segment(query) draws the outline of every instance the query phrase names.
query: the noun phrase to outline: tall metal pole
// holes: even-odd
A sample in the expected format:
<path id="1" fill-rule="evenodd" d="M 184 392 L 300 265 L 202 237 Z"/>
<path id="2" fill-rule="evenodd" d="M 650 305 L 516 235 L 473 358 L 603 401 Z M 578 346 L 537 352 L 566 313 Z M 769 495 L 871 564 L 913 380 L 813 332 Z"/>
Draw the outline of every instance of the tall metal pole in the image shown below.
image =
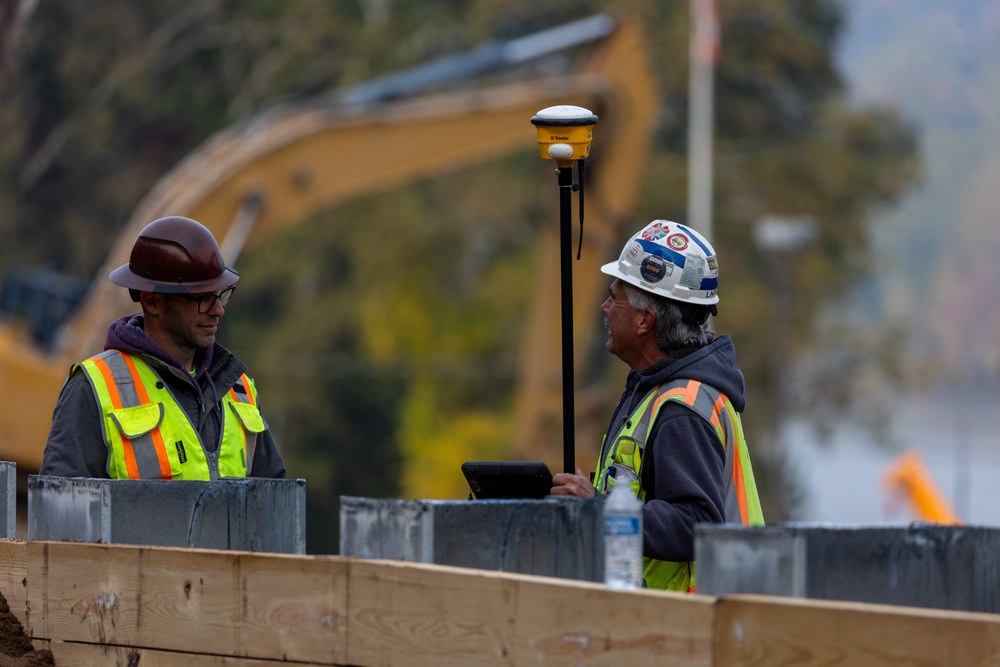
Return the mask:
<path id="1" fill-rule="evenodd" d="M 561 324 L 563 411 L 563 468 L 565 472 L 575 472 L 575 453 L 574 356 L 572 263 L 572 212 L 573 170 L 572 166 L 557 168 L 560 206 L 560 260 L 561 292 Z"/>
<path id="2" fill-rule="evenodd" d="M 689 99 L 688 197 L 688 223 L 712 242 L 713 212 L 712 189 L 713 178 L 714 74 L 714 66 L 719 51 L 718 22 L 714 0 L 690 0 L 692 34 L 690 42 Z"/>
<path id="3" fill-rule="evenodd" d="M 589 156 L 592 138 L 592 129 L 599 119 L 587 109 L 570 105 L 559 105 L 540 110 L 531 120 L 537 131 L 537 138 L 542 158 L 556 161 L 560 199 L 561 328 L 563 399 L 563 470 L 568 473 L 575 473 L 575 419 L 574 394 L 572 260 L 572 214 L 573 164 Z"/>

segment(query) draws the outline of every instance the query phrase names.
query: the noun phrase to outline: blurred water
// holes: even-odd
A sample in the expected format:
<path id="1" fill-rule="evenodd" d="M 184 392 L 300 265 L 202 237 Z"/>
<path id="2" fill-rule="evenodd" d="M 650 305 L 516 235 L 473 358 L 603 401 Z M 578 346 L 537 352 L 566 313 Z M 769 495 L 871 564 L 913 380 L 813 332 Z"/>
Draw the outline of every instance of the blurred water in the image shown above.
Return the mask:
<path id="1" fill-rule="evenodd" d="M 792 424 L 786 431 L 785 442 L 789 444 L 789 456 L 799 474 L 808 495 L 800 518 L 807 521 L 865 524 L 870 523 L 907 523 L 917 519 L 905 499 L 894 498 L 883 483 L 883 477 L 896 458 L 908 449 L 914 449 L 922 455 L 928 473 L 966 524 L 1000 526 L 1000 409 L 1000 394 L 996 391 L 974 391 L 967 388 L 939 394 L 916 394 L 905 397 L 893 420 L 892 432 L 900 445 L 890 446 L 876 444 L 871 435 L 846 427 L 835 433 L 829 444 L 821 445 L 805 424 Z"/>

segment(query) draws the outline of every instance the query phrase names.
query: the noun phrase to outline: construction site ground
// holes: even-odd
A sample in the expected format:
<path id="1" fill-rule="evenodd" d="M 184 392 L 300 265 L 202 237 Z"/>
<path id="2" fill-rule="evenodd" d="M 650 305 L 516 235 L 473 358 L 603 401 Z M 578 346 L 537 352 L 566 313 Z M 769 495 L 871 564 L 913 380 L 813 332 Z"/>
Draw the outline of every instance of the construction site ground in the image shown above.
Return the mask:
<path id="1" fill-rule="evenodd" d="M 0 594 L 0 667 L 41 667 L 54 664 L 50 650 L 45 649 L 36 650 L 18 618 L 12 613 L 5 598 Z"/>

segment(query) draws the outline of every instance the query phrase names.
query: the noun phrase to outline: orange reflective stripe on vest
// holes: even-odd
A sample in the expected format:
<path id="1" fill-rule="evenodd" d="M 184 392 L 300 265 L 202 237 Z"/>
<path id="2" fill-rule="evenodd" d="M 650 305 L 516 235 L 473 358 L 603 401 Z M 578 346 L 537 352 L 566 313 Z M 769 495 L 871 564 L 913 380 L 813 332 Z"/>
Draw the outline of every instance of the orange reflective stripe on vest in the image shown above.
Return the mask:
<path id="1" fill-rule="evenodd" d="M 253 388 L 250 380 L 245 372 L 229 391 L 230 398 L 236 403 L 245 403 L 255 407 L 256 405 L 253 394 Z M 245 430 L 244 453 L 244 466 L 249 470 L 252 465 L 257 439 L 257 433 L 250 430 Z"/>
<path id="2" fill-rule="evenodd" d="M 234 401 L 240 401 L 255 405 L 255 404 L 252 394 L 249 389 L 250 385 L 249 379 L 246 374 L 242 374 L 239 381 L 230 389 L 229 393 Z M 240 387 L 240 392 L 235 391 Z"/>

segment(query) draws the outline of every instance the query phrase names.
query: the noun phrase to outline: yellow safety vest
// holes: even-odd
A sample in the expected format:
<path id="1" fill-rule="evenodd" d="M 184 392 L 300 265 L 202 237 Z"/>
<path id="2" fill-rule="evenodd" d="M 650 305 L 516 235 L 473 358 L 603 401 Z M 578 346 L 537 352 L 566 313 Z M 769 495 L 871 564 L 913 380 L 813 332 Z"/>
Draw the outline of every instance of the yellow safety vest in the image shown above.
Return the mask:
<path id="1" fill-rule="evenodd" d="M 725 451 L 725 515 L 727 523 L 740 523 L 744 525 L 765 525 L 739 414 L 727 397 L 714 388 L 694 380 L 681 379 L 655 387 L 643 399 L 616 436 L 595 476 L 594 485 L 600 493 L 607 493 L 617 481 L 627 480 L 638 497 L 645 503 L 646 493 L 641 486 L 641 464 L 647 435 L 665 401 L 674 401 L 685 405 L 712 425 Z M 644 558 L 644 579 L 648 587 L 679 591 L 693 591 L 695 584 L 695 562 L 671 562 Z M 616 468 L 614 478 L 608 475 L 612 465 Z"/>
<path id="2" fill-rule="evenodd" d="M 160 479 L 213 480 L 223 477 L 246 477 L 252 463 L 258 435 L 266 429 L 257 405 L 257 393 L 253 382 L 245 373 L 222 399 L 223 420 L 220 445 L 217 452 L 208 452 L 187 415 L 153 368 L 140 357 L 115 350 L 108 351 L 79 363 L 90 380 L 103 417 L 102 423 L 104 439 L 109 451 L 108 472 L 112 479 Z"/>

